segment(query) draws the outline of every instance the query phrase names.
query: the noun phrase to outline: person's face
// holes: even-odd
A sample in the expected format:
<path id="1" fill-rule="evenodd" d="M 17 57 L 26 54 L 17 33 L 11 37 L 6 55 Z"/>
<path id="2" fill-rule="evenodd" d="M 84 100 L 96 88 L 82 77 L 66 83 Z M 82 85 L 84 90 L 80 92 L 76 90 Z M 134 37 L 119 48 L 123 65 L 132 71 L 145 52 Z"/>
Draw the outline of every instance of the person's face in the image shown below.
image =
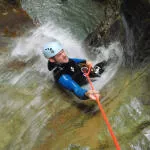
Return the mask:
<path id="1" fill-rule="evenodd" d="M 48 59 L 52 62 L 61 63 L 68 63 L 69 59 L 64 50 L 61 50 L 59 53 L 52 58 Z M 53 60 L 52 61 L 52 59 L 53 59 Z"/>

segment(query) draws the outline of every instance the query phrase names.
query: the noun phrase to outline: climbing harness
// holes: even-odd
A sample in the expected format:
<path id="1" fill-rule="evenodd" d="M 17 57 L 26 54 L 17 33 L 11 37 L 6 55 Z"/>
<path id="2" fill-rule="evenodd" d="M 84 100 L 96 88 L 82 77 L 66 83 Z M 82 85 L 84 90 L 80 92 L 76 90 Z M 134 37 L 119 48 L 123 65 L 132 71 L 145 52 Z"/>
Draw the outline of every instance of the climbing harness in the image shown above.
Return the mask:
<path id="1" fill-rule="evenodd" d="M 117 150 L 121 150 L 120 145 L 119 147 L 119 142 L 118 142 L 116 137 L 113 132 L 112 128 L 110 124 L 103 108 L 98 97 L 95 95 L 96 99 L 96 101 L 102 114 L 104 120 L 106 124 L 112 138 Z M 89 76 L 92 66 L 91 65 L 88 67 L 83 67 L 82 71 L 84 74 L 84 75 L 87 79 L 89 83 L 92 90 L 94 90 L 94 87 Z"/>

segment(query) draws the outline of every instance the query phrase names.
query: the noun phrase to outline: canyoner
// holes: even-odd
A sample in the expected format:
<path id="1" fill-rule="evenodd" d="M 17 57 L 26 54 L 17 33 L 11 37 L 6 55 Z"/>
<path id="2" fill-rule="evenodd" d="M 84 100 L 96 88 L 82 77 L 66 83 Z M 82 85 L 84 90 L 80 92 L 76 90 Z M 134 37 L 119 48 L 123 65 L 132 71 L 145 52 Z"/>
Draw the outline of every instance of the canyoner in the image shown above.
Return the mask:
<path id="1" fill-rule="evenodd" d="M 84 70 L 89 69 L 87 68 L 93 64 L 91 62 L 84 59 L 74 58 L 69 58 L 66 54 L 61 43 L 55 40 L 48 43 L 44 46 L 43 51 L 44 56 L 48 59 L 48 69 L 49 71 L 53 71 L 53 75 L 56 82 L 57 83 L 62 87 L 74 93 L 79 99 L 84 100 L 90 99 L 92 100 L 96 100 L 95 95 L 96 94 L 99 98 L 100 96 L 100 95 L 98 91 L 89 89 L 89 90 L 82 88 L 81 86 L 86 84 L 88 83 L 87 79 L 84 74 Z M 89 76 L 90 74 L 90 78 L 100 77 L 100 76 L 104 71 L 105 67 L 107 63 L 106 61 L 102 61 L 94 66 L 91 70 Z"/>

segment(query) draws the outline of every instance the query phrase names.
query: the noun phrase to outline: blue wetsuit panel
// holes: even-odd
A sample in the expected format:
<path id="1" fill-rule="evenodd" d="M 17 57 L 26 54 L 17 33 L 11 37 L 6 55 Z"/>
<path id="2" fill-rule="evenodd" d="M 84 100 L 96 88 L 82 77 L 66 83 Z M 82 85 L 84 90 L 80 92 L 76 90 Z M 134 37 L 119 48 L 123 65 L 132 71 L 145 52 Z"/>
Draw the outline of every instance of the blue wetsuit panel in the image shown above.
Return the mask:
<path id="1" fill-rule="evenodd" d="M 72 79 L 70 75 L 66 74 L 63 75 L 59 78 L 58 83 L 65 88 L 71 91 L 78 97 L 81 99 L 87 99 L 87 96 L 86 98 L 85 94 L 87 91 L 87 90 L 82 88 Z"/>
<path id="2" fill-rule="evenodd" d="M 73 58 L 69 58 L 72 60 L 76 63 L 78 64 L 79 63 L 86 62 L 86 60 L 84 59 Z"/>

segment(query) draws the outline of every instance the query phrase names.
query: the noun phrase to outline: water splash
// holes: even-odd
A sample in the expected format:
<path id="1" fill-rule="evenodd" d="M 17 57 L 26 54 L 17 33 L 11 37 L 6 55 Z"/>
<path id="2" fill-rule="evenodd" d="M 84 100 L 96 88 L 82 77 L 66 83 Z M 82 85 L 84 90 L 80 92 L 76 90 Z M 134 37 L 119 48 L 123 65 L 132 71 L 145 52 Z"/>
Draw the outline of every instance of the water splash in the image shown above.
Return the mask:
<path id="1" fill-rule="evenodd" d="M 122 57 L 123 51 L 121 46 L 119 42 L 113 42 L 115 43 L 111 43 L 108 48 L 102 47 L 104 46 L 96 48 L 96 50 L 95 52 L 95 48 L 91 48 L 91 55 L 95 56 L 94 57 L 94 61 L 93 59 L 92 61 L 94 65 L 105 60 L 105 61 L 109 62 L 108 63 L 107 67 L 106 67 L 104 72 L 99 79 L 98 77 L 94 83 L 94 87 L 98 90 L 100 90 L 113 78 L 122 62 Z"/>
<path id="2" fill-rule="evenodd" d="M 54 24 L 59 26 L 64 29 L 68 28 L 73 34 L 74 32 L 74 36 L 81 40 L 85 38 L 86 38 L 87 34 L 88 34 L 93 31 L 97 24 L 99 24 L 100 20 L 104 18 L 104 7 L 99 3 L 94 1 L 88 0 L 77 1 L 75 0 L 68 0 L 64 2 L 60 0 L 35 0 L 37 1 L 31 0 L 22 0 L 22 6 L 29 14 L 33 19 L 38 20 L 41 24 L 46 23 L 49 21 L 54 22 Z"/>
<path id="3" fill-rule="evenodd" d="M 38 28 L 31 31 L 27 35 L 16 40 L 16 46 L 13 50 L 11 54 L 12 59 L 17 59 L 26 63 L 28 63 L 36 58 L 36 62 L 31 65 L 29 70 L 29 68 L 28 67 L 28 72 L 32 70 L 32 71 L 36 71 L 44 77 L 46 78 L 51 77 L 52 80 L 52 75 L 49 75 L 49 72 L 47 68 L 47 61 L 44 57 L 42 53 L 42 51 L 44 44 L 54 39 L 55 39 L 61 42 L 65 50 L 69 57 L 79 58 L 83 58 L 88 59 L 88 56 L 85 50 L 86 49 L 83 49 L 81 41 L 76 40 L 69 30 L 65 30 L 57 26 L 50 22 Z M 95 83 L 96 88 L 101 89 L 114 75 L 121 61 L 122 52 L 119 43 L 112 43 L 108 48 L 100 47 L 98 48 L 99 54 L 95 60 L 91 62 L 93 62 L 93 64 L 97 64 L 95 63 L 100 62 L 103 60 L 107 60 L 110 58 L 116 59 L 117 57 L 117 61 L 113 62 L 113 65 L 108 65 L 111 67 L 108 67 L 105 73 L 101 77 L 99 81 Z M 22 77 L 25 72 L 22 72 L 24 73 L 18 75 L 18 79 Z M 12 82 L 17 81 L 16 77 L 14 78 Z"/>
<path id="4" fill-rule="evenodd" d="M 26 73 L 32 70 L 32 71 L 36 71 L 43 76 L 43 77 L 48 78 L 49 74 L 49 72 L 47 68 L 47 61 L 44 57 L 42 53 L 43 48 L 46 43 L 54 39 L 55 39 L 61 42 L 67 54 L 71 57 L 83 58 L 87 57 L 85 52 L 80 41 L 76 40 L 70 32 L 71 31 L 61 29 L 52 23 L 50 22 L 36 29 L 30 31 L 27 35 L 16 40 L 15 48 L 12 51 L 11 55 L 11 59 L 22 61 L 28 64 L 32 64 L 28 67 L 28 71 Z M 22 76 L 20 73 L 18 76 L 18 80 Z M 16 81 L 17 79 L 16 80 L 17 77 L 14 78 L 16 79 L 11 79 Z M 51 78 L 53 77 L 50 74 Z M 14 82 L 13 80 L 12 83 Z"/>

